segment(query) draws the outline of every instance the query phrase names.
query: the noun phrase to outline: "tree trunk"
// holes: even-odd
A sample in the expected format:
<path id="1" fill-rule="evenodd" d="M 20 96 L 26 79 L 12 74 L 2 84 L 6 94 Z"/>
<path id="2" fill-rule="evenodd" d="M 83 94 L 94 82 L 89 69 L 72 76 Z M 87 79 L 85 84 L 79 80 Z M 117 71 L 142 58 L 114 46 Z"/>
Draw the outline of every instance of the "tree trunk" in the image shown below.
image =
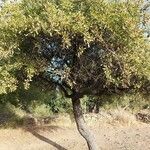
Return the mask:
<path id="1" fill-rule="evenodd" d="M 72 102 L 74 115 L 77 127 L 77 128 L 79 132 L 86 141 L 88 146 L 89 150 L 99 150 L 97 146 L 96 141 L 93 135 L 88 128 L 85 122 L 83 115 L 81 106 L 80 101 L 80 99 L 78 98 L 72 98 Z"/>
<path id="2" fill-rule="evenodd" d="M 95 112 L 94 110 L 95 113 L 99 113 L 100 105 L 101 107 L 101 101 L 97 99 L 95 103 Z"/>

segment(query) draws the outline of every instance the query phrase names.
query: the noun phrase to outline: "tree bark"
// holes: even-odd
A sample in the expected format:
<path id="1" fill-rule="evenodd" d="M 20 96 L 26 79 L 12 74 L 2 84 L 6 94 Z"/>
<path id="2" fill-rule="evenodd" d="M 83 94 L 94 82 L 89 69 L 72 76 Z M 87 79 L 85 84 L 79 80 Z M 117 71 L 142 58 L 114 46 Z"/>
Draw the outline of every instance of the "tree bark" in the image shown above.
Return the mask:
<path id="1" fill-rule="evenodd" d="M 73 96 L 72 100 L 73 110 L 76 123 L 77 127 L 77 128 L 79 132 L 86 141 L 88 146 L 88 149 L 91 150 L 101 150 L 99 149 L 98 148 L 98 147 L 96 143 L 96 141 L 93 134 L 91 133 L 86 124 L 84 119 L 82 110 L 80 100 L 80 98 L 74 98 Z"/>
<path id="2" fill-rule="evenodd" d="M 100 106 L 102 106 L 102 102 L 98 99 L 96 99 L 95 106 L 95 111 L 94 112 L 98 114 L 100 109 Z"/>

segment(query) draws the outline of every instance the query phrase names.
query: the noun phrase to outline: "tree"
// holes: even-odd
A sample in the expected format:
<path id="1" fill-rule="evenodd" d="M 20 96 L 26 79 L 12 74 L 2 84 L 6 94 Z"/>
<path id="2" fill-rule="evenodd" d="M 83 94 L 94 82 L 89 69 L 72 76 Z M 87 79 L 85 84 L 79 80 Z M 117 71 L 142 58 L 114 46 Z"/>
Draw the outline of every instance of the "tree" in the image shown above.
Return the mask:
<path id="1" fill-rule="evenodd" d="M 141 20 L 141 14 L 140 10 L 141 2 L 133 0 L 125 1 L 89 0 L 79 1 L 73 0 L 23 0 L 17 3 L 4 4 L 0 12 L 0 66 L 0 86 L 1 84 L 0 93 L 6 93 L 16 90 L 20 81 L 24 83 L 25 89 L 29 87 L 31 81 L 38 80 L 41 85 L 40 80 L 44 80 L 54 89 L 59 89 L 64 92 L 64 97 L 71 98 L 72 102 L 74 115 L 79 132 L 86 140 L 89 150 L 94 150 L 98 149 L 94 137 L 86 125 L 83 116 L 80 99 L 85 95 L 97 96 L 106 93 L 115 92 L 115 93 L 133 88 L 141 88 L 143 79 L 150 80 L 150 59 L 149 42 L 143 38 L 144 30 L 140 28 Z"/>

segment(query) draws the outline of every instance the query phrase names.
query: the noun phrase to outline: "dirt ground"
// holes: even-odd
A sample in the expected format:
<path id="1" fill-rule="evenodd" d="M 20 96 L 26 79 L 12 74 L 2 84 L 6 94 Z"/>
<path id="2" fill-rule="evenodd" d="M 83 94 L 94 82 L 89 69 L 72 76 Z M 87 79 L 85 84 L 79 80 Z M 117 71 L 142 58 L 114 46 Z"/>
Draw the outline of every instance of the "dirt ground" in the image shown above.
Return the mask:
<path id="1" fill-rule="evenodd" d="M 87 150 L 86 144 L 83 138 L 80 136 L 75 127 L 65 127 L 51 126 L 47 126 L 39 129 L 32 129 L 28 130 L 24 129 L 0 129 L 0 150 Z M 91 129 L 92 129 L 96 137 L 97 142 L 99 146 L 103 150 L 150 150 L 150 125 L 148 124 L 142 124 L 127 126 L 119 126 L 107 124 L 103 124 Z"/>

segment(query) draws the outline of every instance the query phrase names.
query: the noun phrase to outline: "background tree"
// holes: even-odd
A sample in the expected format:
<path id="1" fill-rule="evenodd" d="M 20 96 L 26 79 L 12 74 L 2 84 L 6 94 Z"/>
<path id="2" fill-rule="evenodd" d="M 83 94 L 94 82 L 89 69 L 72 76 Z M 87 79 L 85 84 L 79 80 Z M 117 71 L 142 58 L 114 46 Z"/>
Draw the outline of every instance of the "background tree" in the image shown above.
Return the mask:
<path id="1" fill-rule="evenodd" d="M 21 81 L 26 89 L 29 87 L 31 81 L 38 80 L 45 80 L 50 86 L 53 89 L 59 88 L 64 94 L 64 96 L 72 99 L 73 110 L 77 126 L 80 133 L 86 140 L 90 150 L 94 150 L 98 149 L 93 136 L 86 126 L 83 116 L 80 100 L 84 95 L 90 95 L 97 96 L 103 93 L 117 93 L 123 91 L 142 87 L 143 80 L 150 80 L 150 59 L 149 42 L 143 38 L 144 30 L 140 28 L 141 22 L 141 14 L 140 10 L 141 2 L 133 0 L 115 2 L 117 1 L 91 0 L 78 1 L 74 0 L 23 0 L 17 3 L 5 3 L 0 12 L 0 82 L 0 93 L 7 93 L 16 90 Z"/>

